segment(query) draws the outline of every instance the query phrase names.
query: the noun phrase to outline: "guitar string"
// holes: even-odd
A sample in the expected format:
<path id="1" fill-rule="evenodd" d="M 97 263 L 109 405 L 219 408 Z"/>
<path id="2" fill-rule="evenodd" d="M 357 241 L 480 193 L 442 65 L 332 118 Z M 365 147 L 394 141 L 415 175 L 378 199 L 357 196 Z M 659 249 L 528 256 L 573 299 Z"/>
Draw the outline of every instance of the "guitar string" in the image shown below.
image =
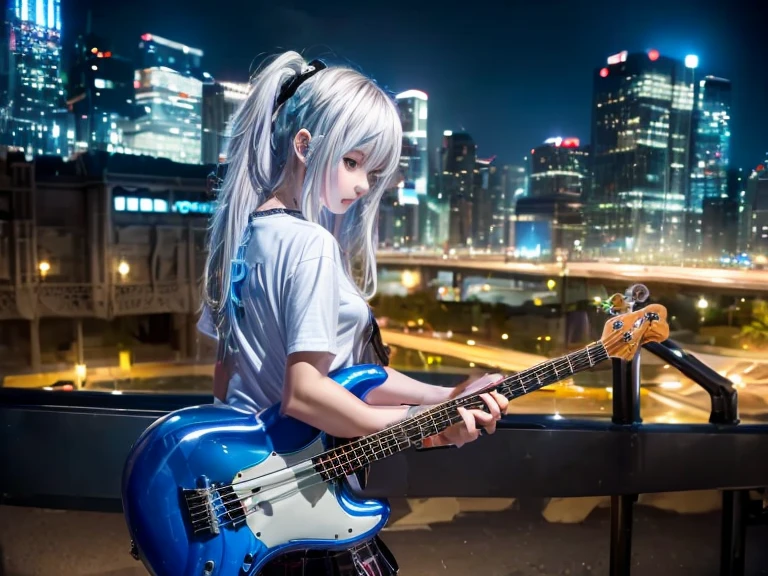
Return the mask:
<path id="1" fill-rule="evenodd" d="M 257 493 L 260 501 L 266 500 L 273 502 L 289 497 L 297 492 L 319 484 L 323 484 L 340 477 L 340 476 L 327 480 L 323 478 L 323 474 L 311 468 L 305 470 L 308 474 L 284 480 L 274 484 L 265 489 L 263 488 Z M 219 526 L 227 526 L 242 520 L 259 510 L 258 501 L 254 507 L 244 510 L 238 517 L 229 519 L 224 522 L 220 522 Z M 261 497 L 267 493 L 281 487 L 288 483 L 297 485 L 297 486 L 275 497 L 267 498 Z M 256 496 L 252 494 L 235 499 L 225 501 L 219 496 L 216 506 L 238 504 Z M 218 521 L 231 513 L 226 510 L 216 515 Z M 400 442 L 396 440 L 396 445 L 391 447 L 401 449 Z M 207 513 L 204 511 L 194 514 L 198 517 Z M 382 450 L 381 452 L 374 451 L 374 456 L 386 452 Z M 604 358 L 597 363 L 604 362 L 608 358 Z M 366 464 L 359 463 L 358 469 Z M 336 473 L 338 467 L 334 467 L 333 472 Z M 205 527 L 194 531 L 205 530 Z M 349 470 L 350 475 L 355 470 Z M 407 443 L 404 448 L 410 447 Z M 209 506 L 207 503 L 201 506 Z M 579 370 L 585 369 L 581 366 Z M 523 388 L 519 386 L 518 390 Z M 311 461 L 307 460 L 302 463 Z"/>
<path id="2" fill-rule="evenodd" d="M 478 401 L 476 397 L 483 393 L 503 388 L 507 390 L 510 395 L 514 395 L 521 390 L 527 394 L 526 384 L 535 378 L 538 384 L 541 373 L 550 373 L 549 366 L 551 364 L 557 377 L 556 364 L 568 362 L 569 366 L 576 365 L 576 369 L 571 372 L 575 373 L 601 363 L 609 358 L 606 345 L 611 346 L 624 338 L 624 334 L 616 331 L 606 338 L 605 343 L 601 340 L 573 353 L 542 363 L 524 371 L 529 373 L 524 383 L 520 377 L 520 373 L 509 376 L 469 396 L 446 402 L 446 406 L 438 411 L 438 415 L 445 416 L 448 411 L 458 406 L 452 405 L 461 400 L 464 404 L 471 404 Z M 336 474 L 331 480 L 344 475 L 344 463 L 340 460 L 340 456 L 347 456 L 347 464 L 353 466 L 349 473 L 353 473 L 357 469 L 363 467 L 368 463 L 357 462 L 353 464 L 348 457 L 350 453 L 354 454 L 355 448 L 347 452 L 343 452 L 334 458 L 340 462 L 329 470 L 327 469 L 322 472 L 317 472 L 313 459 L 321 460 L 324 455 L 330 454 L 339 449 L 335 448 L 292 465 L 297 467 L 303 464 L 311 463 L 313 465 L 302 472 L 311 472 L 308 476 L 296 476 L 275 482 L 261 487 L 259 494 L 278 488 L 288 483 L 310 479 L 318 475 L 322 479 L 316 483 L 327 482 L 322 478 L 323 474 Z M 207 510 L 199 512 L 192 512 L 197 509 L 228 504 L 236 504 L 253 497 L 253 494 L 225 501 L 226 495 L 222 497 L 219 491 L 223 488 L 233 488 L 239 484 L 251 482 L 255 479 L 249 479 L 207 489 L 217 491 L 217 497 L 210 502 L 202 503 L 189 508 L 191 516 L 200 516 L 206 514 Z M 373 450 L 372 455 L 378 456 L 393 448 L 401 451 L 400 441 L 396 438 L 392 436 L 384 438 L 388 444 L 386 448 L 382 447 L 382 439 L 378 439 L 382 451 Z M 434 411 L 439 405 L 426 412 L 415 416 L 410 419 L 410 428 L 435 415 Z M 589 349 L 602 343 L 602 350 L 598 349 L 596 353 L 606 354 L 606 357 L 593 362 L 588 352 Z M 403 426 L 403 420 L 377 433 L 357 440 L 359 442 L 377 435 Z M 573 362 L 569 362 L 569 357 L 586 354 L 587 358 L 581 358 Z M 411 441 L 406 438 L 405 448 L 409 447 Z M 395 440 L 395 444 L 390 444 L 390 440 Z M 541 387 L 557 382 L 556 380 Z M 219 518 L 227 514 L 225 511 Z M 460 415 L 456 422 L 461 421 Z M 518 382 L 506 383 L 514 380 Z M 395 453 L 391 452 L 387 457 Z M 276 471 L 280 472 L 286 468 Z M 359 460 L 359 456 L 354 459 Z"/>
<path id="3" fill-rule="evenodd" d="M 437 413 L 441 417 L 446 416 L 448 412 L 457 407 L 451 404 L 460 401 L 464 404 L 470 404 L 478 401 L 477 396 L 482 393 L 496 389 L 504 388 L 511 396 L 521 391 L 528 393 L 526 385 L 533 380 L 540 382 L 539 375 L 544 372 L 551 373 L 549 369 L 543 370 L 543 366 L 557 362 L 565 363 L 565 356 L 554 360 L 545 362 L 525 371 L 529 373 L 524 382 L 520 377 L 520 373 L 504 378 L 501 382 L 490 385 L 486 388 L 472 395 L 447 402 Z M 304 480 L 318 476 L 323 477 L 323 473 L 344 475 L 344 463 L 339 460 L 339 464 L 328 470 L 319 473 L 313 460 L 320 459 L 324 455 L 333 453 L 336 449 L 332 449 L 325 452 L 294 464 L 293 467 L 298 467 L 304 464 L 312 464 L 302 472 L 309 472 L 308 476 L 296 476 L 277 481 L 260 487 L 259 495 L 288 483 L 292 483 L 300 479 Z M 219 491 L 224 488 L 233 488 L 240 484 L 252 482 L 256 478 L 243 480 L 209 489 L 217 492 L 217 497 L 211 501 L 195 505 L 189 508 L 191 515 L 198 516 L 206 514 L 207 510 L 196 513 L 192 511 L 214 505 L 229 504 L 236 504 L 253 497 L 253 494 L 244 496 L 237 499 L 230 499 L 225 502 L 226 496 L 222 496 Z M 601 349 L 595 350 L 594 354 L 606 354 L 595 362 L 590 356 L 576 360 L 570 364 L 577 366 L 576 372 L 592 367 L 608 359 L 607 351 L 604 344 Z M 424 423 L 435 414 L 432 408 L 432 414 L 425 413 L 414 416 L 410 421 L 410 428 Z M 391 436 L 383 439 L 388 441 L 387 449 L 396 448 L 399 452 L 401 441 Z M 586 355 L 586 349 L 603 343 L 600 341 L 566 356 L 573 356 L 579 354 Z M 402 421 L 375 434 L 380 434 L 390 430 L 394 430 L 402 426 Z M 612 334 L 606 341 L 613 340 L 619 341 L 624 336 L 620 334 Z M 382 447 L 381 451 L 372 451 L 375 456 L 385 453 L 386 449 Z M 460 415 L 456 414 L 453 418 L 457 417 L 456 422 L 462 421 Z M 365 466 L 362 462 L 356 462 L 357 468 Z M 405 448 L 409 447 L 410 440 L 406 439 Z M 354 449 L 341 455 L 353 453 Z M 364 440 L 374 435 L 370 435 L 359 440 Z M 288 468 L 284 468 L 274 472 L 281 472 Z M 556 380 L 543 386 L 558 382 Z M 395 440 L 395 444 L 390 444 L 391 440 Z M 393 452 L 386 456 L 392 456 Z M 327 480 L 321 479 L 321 483 Z M 608 345 L 613 345 L 613 341 Z M 354 467 L 350 472 L 354 471 Z"/>
<path id="4" fill-rule="evenodd" d="M 445 407 L 439 410 L 437 415 L 446 417 L 448 411 L 456 407 L 451 405 L 455 401 L 459 400 L 466 404 L 477 402 L 477 396 L 486 391 L 504 388 L 510 396 L 520 391 L 527 393 L 526 383 L 530 383 L 534 379 L 539 382 L 538 376 L 543 372 L 550 373 L 550 369 L 542 370 L 544 366 L 559 362 L 564 365 L 567 361 L 565 356 L 548 362 L 545 362 L 525 371 L 530 372 L 524 382 L 519 374 L 515 374 L 474 394 L 466 397 L 447 402 Z M 321 458 L 325 454 L 329 454 L 339 449 L 333 449 L 293 465 L 297 467 L 311 462 L 312 466 L 301 472 L 310 472 L 308 476 L 296 476 L 282 480 L 260 487 L 259 495 L 279 487 L 285 484 L 301 480 L 311 479 L 315 476 L 321 476 L 320 482 L 326 482 L 322 477 L 324 472 L 317 472 L 313 460 Z M 207 513 L 207 509 L 195 514 L 194 510 L 225 504 L 236 504 L 253 497 L 253 494 L 244 496 L 237 499 L 230 499 L 225 502 L 226 496 L 222 496 L 218 491 L 222 489 L 253 481 L 253 479 L 239 481 L 228 485 L 224 485 L 209 489 L 217 491 L 217 497 L 210 502 L 203 503 L 190 507 L 191 516 L 201 516 Z M 603 345 L 602 349 L 595 350 L 595 354 L 605 354 L 607 355 L 594 362 L 588 354 L 586 358 L 581 358 L 570 363 L 571 366 L 576 366 L 575 373 L 596 365 L 608 359 L 607 351 Z M 383 439 L 387 442 L 386 448 L 382 446 L 382 439 L 379 440 L 381 451 L 374 449 L 373 455 L 378 456 L 393 448 L 403 449 L 400 445 L 401 441 L 391 436 Z M 434 411 L 430 410 L 431 414 L 424 413 L 411 418 L 410 428 L 420 423 L 424 423 L 435 415 Z M 339 458 L 339 464 L 334 466 L 329 470 L 324 470 L 325 473 L 338 474 L 335 478 L 344 475 L 344 464 Z M 352 463 L 348 457 L 350 453 L 355 453 L 355 448 L 347 452 L 342 452 L 341 456 L 347 456 L 347 464 L 353 465 L 349 473 L 366 465 L 361 462 Z M 593 347 L 603 342 L 599 341 L 583 349 L 567 355 L 572 356 L 586 353 L 587 348 Z M 610 340 L 620 340 L 624 336 L 613 334 L 612 337 L 607 338 L 606 343 Z M 381 433 L 400 426 L 394 426 L 379 432 Z M 409 447 L 410 440 L 406 439 L 405 448 Z M 460 422 L 462 418 L 458 415 L 456 422 Z M 554 381 L 544 385 L 549 385 L 557 381 Z M 279 472 L 287 469 L 281 469 L 276 472 Z M 394 452 L 385 456 L 391 456 Z M 220 517 L 228 513 L 224 512 Z M 506 383 L 514 380 L 518 381 Z M 391 443 L 393 439 L 395 443 Z"/>
<path id="5" fill-rule="evenodd" d="M 459 403 L 463 405 L 479 402 L 477 396 L 482 393 L 503 388 L 507 390 L 510 395 L 514 395 L 522 390 L 524 393 L 528 391 L 528 384 L 534 381 L 540 381 L 539 377 L 543 372 L 550 373 L 549 368 L 545 371 L 540 368 L 538 368 L 527 375 L 525 382 L 521 379 L 519 373 L 505 378 L 498 383 L 492 384 L 470 396 L 456 399 L 447 402 L 437 413 L 441 416 L 446 416 L 448 412 L 455 408 L 454 403 Z M 435 416 L 434 409 L 439 408 L 439 405 L 431 409 L 432 414 L 422 413 L 411 418 L 409 424 L 410 427 L 426 423 L 431 416 Z M 312 463 L 313 467 L 308 469 L 316 473 L 314 466 L 313 460 L 320 458 L 331 453 L 336 449 L 332 449 L 308 459 L 296 463 L 292 466 L 297 467 L 303 464 Z M 571 363 L 577 366 L 578 372 L 593 365 L 596 363 L 590 363 L 589 359 L 582 358 Z M 233 488 L 238 485 L 251 482 L 255 479 L 245 479 L 226 485 L 218 486 L 212 489 L 218 491 L 224 488 Z M 393 431 L 402 426 L 403 421 L 402 421 L 375 434 L 382 434 L 388 431 Z M 278 486 L 286 482 L 292 482 L 294 478 L 290 478 L 273 483 Z M 331 471 L 343 470 L 343 462 L 342 464 L 333 467 Z M 390 436 L 380 439 L 389 441 L 395 438 Z M 210 505 L 207 503 L 196 505 L 201 508 Z M 480 405 L 485 406 L 481 399 L 479 401 Z M 355 451 L 355 449 L 351 449 L 347 454 Z M 371 435 L 363 438 L 369 438 L 374 435 Z M 219 502 L 220 500 L 225 497 L 219 497 Z M 279 472 L 285 469 L 274 471 Z"/>

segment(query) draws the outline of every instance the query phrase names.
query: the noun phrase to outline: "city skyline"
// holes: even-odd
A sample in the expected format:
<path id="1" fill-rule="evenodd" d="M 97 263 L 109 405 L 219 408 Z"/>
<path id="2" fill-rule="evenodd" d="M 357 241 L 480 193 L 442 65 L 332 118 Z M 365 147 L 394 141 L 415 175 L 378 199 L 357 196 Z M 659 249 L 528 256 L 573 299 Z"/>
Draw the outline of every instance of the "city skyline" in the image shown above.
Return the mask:
<path id="1" fill-rule="evenodd" d="M 444 129 L 469 131 L 479 145 L 479 157 L 497 156 L 500 162 L 520 164 L 529 149 L 552 136 L 574 136 L 588 142 L 591 117 L 591 73 L 605 64 L 608 55 L 624 50 L 641 53 L 654 47 L 665 55 L 681 59 L 690 52 L 700 56 L 699 74 L 725 77 L 733 82 L 733 166 L 749 169 L 765 157 L 766 144 L 752 118 L 761 112 L 767 81 L 758 74 L 757 26 L 748 19 L 743 3 L 724 7 L 707 1 L 668 7 L 657 1 L 645 2 L 641 12 L 599 2 L 588 15 L 561 7 L 543 14 L 541 7 L 513 4 L 506 9 L 520 18 L 498 18 L 501 7 L 486 7 L 487 18 L 471 19 L 461 28 L 455 14 L 422 8 L 408 12 L 420 23 L 418 33 L 407 35 L 407 42 L 396 42 L 397 26 L 390 26 L 405 9 L 394 3 L 385 10 L 365 5 L 339 13 L 334 1 L 325 3 L 324 9 L 302 2 L 293 2 L 288 9 L 259 3 L 219 13 L 197 9 L 195 2 L 176 7 L 177 1 L 167 0 L 163 11 L 144 10 L 142 0 L 123 10 L 119 4 L 107 10 L 88 0 L 66 0 L 61 9 L 73 30 L 64 30 L 65 49 L 76 30 L 83 27 L 86 9 L 93 4 L 92 28 L 95 33 L 110 33 L 117 50 L 132 58 L 141 33 L 152 32 L 203 49 L 203 67 L 219 80 L 242 81 L 262 55 L 289 48 L 306 49 L 308 55 L 324 54 L 358 67 L 394 93 L 409 89 L 423 90 L 430 96 L 430 149 L 434 149 Z M 500 36 L 500 19 L 508 24 L 508 34 Z M 493 50 L 490 45 L 503 39 L 505 43 Z M 518 81 L 524 81 L 529 88 L 520 91 Z M 174 13 L 172 23 L 161 14 Z"/>

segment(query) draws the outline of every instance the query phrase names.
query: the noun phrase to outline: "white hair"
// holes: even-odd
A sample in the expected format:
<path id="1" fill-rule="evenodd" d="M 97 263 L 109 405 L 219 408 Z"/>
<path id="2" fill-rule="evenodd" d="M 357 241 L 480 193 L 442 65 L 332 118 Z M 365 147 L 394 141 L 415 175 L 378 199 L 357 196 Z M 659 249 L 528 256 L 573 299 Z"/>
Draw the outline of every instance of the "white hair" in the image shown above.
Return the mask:
<path id="1" fill-rule="evenodd" d="M 203 281 L 204 299 L 214 313 L 223 311 L 229 297 L 230 267 L 248 222 L 249 214 L 267 200 L 271 193 L 290 177 L 288 173 L 296 164 L 288 161 L 294 153 L 294 139 L 299 130 L 306 129 L 311 135 L 301 198 L 301 211 L 308 221 L 319 223 L 335 235 L 340 244 L 348 273 L 364 298 L 370 299 L 376 292 L 377 278 L 375 255 L 378 207 L 384 190 L 393 180 L 397 171 L 402 143 L 402 128 L 398 110 L 392 98 L 372 80 L 352 69 L 331 66 L 316 73 L 301 84 L 294 95 L 275 111 L 275 102 L 282 86 L 305 69 L 307 64 L 301 55 L 291 51 L 277 57 L 252 78 L 248 95 L 232 117 L 232 134 L 226 153 L 228 165 L 211 224 L 208 254 Z M 343 155 L 357 149 L 364 154 L 364 169 L 381 174 L 366 195 L 354 202 L 343 216 L 334 215 L 321 202 L 322 191 L 336 186 L 337 167 Z"/>

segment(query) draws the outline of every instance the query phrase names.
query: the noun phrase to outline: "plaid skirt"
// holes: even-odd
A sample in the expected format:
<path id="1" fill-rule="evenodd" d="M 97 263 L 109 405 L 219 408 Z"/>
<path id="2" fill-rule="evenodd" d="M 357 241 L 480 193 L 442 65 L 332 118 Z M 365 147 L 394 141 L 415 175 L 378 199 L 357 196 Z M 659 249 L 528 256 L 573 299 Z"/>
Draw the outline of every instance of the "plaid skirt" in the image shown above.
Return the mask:
<path id="1" fill-rule="evenodd" d="M 258 576 L 395 576 L 398 572 L 398 565 L 393 555 L 380 538 L 377 536 L 348 550 L 338 551 L 328 551 L 308 550 L 288 553 L 277 558 L 264 565 Z"/>

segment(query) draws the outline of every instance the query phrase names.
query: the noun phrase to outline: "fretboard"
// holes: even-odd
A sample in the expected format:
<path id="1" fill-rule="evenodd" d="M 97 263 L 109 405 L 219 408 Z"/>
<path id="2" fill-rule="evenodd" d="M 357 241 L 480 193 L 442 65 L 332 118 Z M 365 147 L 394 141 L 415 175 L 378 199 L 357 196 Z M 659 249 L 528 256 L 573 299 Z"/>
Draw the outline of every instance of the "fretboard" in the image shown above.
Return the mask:
<path id="1" fill-rule="evenodd" d="M 438 434 L 450 426 L 463 420 L 457 408 L 486 409 L 479 392 L 442 403 L 395 424 L 381 431 L 358 439 L 313 458 L 314 468 L 326 480 L 345 476 L 369 464 L 414 446 L 419 448 L 424 438 Z M 580 350 L 540 364 L 505 378 L 483 393 L 494 390 L 511 400 L 524 395 L 588 369 L 609 358 L 602 342 L 597 342 Z"/>

